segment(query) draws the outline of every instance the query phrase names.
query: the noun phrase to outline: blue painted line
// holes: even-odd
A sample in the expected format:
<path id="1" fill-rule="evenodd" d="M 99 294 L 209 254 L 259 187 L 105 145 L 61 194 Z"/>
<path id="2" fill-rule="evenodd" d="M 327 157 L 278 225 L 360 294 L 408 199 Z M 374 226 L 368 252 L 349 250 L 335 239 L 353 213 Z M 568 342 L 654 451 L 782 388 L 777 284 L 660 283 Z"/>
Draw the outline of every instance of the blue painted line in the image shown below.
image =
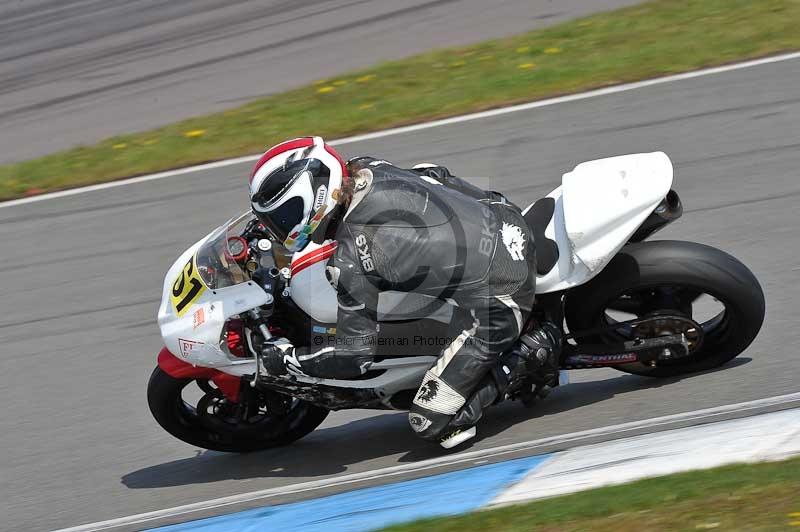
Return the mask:
<path id="1" fill-rule="evenodd" d="M 502 490 L 515 483 L 547 459 L 549 454 L 475 467 L 454 472 L 380 486 L 356 490 L 306 501 L 251 510 L 153 529 L 160 532 L 215 532 L 234 531 L 241 532 L 273 530 L 282 532 L 299 531 L 305 532 L 368 531 L 394 524 L 430 517 L 465 513 L 483 507 Z"/>

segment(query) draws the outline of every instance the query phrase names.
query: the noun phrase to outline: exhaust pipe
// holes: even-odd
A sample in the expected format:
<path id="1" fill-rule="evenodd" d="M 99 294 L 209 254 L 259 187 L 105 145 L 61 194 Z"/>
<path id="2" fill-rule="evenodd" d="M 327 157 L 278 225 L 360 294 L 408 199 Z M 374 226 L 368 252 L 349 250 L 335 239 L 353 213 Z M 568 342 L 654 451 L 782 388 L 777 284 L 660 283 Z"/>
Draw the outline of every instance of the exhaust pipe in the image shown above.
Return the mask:
<path id="1" fill-rule="evenodd" d="M 670 190 L 665 197 L 631 237 L 628 242 L 635 243 L 640 242 L 644 240 L 673 221 L 681 217 L 683 210 L 682 203 L 676 191 Z"/>

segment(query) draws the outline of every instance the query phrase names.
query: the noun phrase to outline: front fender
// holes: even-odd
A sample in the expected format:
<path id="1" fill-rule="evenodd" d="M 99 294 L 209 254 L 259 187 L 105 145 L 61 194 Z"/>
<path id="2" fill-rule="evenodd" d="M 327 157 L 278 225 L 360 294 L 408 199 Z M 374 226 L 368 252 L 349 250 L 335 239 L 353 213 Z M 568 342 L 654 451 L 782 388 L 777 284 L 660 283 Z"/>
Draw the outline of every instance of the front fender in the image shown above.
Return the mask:
<path id="1" fill-rule="evenodd" d="M 157 362 L 159 368 L 170 376 L 176 379 L 200 379 L 211 380 L 224 395 L 229 400 L 233 402 L 239 402 L 239 397 L 241 382 L 240 377 L 227 374 L 215 369 L 192 365 L 182 360 L 177 357 L 165 347 L 158 353 Z"/>

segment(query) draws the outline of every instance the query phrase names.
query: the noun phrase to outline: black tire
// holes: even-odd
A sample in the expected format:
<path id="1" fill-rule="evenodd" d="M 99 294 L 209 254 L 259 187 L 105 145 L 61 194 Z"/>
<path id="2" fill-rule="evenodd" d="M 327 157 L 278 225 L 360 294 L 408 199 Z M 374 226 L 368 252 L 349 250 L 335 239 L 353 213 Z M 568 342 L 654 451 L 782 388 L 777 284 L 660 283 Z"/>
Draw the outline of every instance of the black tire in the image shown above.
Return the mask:
<path id="1" fill-rule="evenodd" d="M 271 417 L 267 416 L 255 424 L 244 426 L 210 421 L 199 416 L 193 406 L 186 403 L 182 395 L 183 388 L 195 381 L 191 379 L 175 379 L 156 366 L 150 378 L 147 391 L 148 403 L 152 414 L 161 427 L 175 437 L 191 445 L 215 451 L 244 453 L 258 451 L 285 445 L 297 440 L 313 431 L 328 416 L 328 410 L 303 401 L 296 401 L 285 415 Z"/>
<path id="2" fill-rule="evenodd" d="M 615 367 L 629 373 L 653 377 L 669 377 L 707 370 L 721 366 L 742 353 L 756 337 L 762 325 L 765 313 L 764 294 L 755 276 L 745 265 L 730 255 L 712 247 L 691 242 L 673 241 L 650 241 L 626 245 L 599 275 L 586 284 L 568 292 L 565 301 L 565 318 L 570 331 L 588 330 L 609 323 L 605 310 L 621 295 L 630 291 L 656 289 L 663 286 L 679 286 L 691 291 L 709 294 L 720 301 L 725 307 L 716 319 L 703 324 L 704 340 L 688 357 L 651 367 L 638 363 Z M 607 333 L 579 339 L 583 343 L 609 343 L 619 340 L 619 336 Z"/>

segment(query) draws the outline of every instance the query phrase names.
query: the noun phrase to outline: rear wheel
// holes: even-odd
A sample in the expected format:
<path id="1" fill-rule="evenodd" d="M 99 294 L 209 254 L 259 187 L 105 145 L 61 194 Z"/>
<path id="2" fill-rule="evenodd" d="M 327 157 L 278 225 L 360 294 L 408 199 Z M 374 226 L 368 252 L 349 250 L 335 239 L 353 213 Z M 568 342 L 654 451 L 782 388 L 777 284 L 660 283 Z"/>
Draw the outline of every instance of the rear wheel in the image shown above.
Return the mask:
<path id="1" fill-rule="evenodd" d="M 328 416 L 329 410 L 280 394 L 253 390 L 250 399 L 241 403 L 231 403 L 209 380 L 175 379 L 156 366 L 148 384 L 148 402 L 151 412 L 159 425 L 172 435 L 189 444 L 207 449 L 228 452 L 252 452 L 289 444 L 313 431 Z"/>
<path id="2" fill-rule="evenodd" d="M 636 328 L 626 327 L 579 339 L 579 343 L 616 343 L 626 340 L 682 333 L 686 334 L 690 350 L 689 356 L 671 361 L 661 361 L 654 367 L 636 363 L 615 367 L 625 372 L 652 377 L 667 377 L 711 369 L 723 365 L 743 352 L 757 336 L 763 322 L 765 311 L 764 295 L 757 280 L 750 270 L 735 258 L 717 249 L 696 243 L 675 241 L 654 241 L 626 245 L 600 274 L 588 283 L 569 292 L 565 304 L 565 315 L 569 331 L 587 330 L 637 318 L 654 318 L 658 316 L 674 316 L 678 319 L 653 320 L 655 327 Z M 693 324 L 700 325 L 701 331 L 693 330 Z"/>

